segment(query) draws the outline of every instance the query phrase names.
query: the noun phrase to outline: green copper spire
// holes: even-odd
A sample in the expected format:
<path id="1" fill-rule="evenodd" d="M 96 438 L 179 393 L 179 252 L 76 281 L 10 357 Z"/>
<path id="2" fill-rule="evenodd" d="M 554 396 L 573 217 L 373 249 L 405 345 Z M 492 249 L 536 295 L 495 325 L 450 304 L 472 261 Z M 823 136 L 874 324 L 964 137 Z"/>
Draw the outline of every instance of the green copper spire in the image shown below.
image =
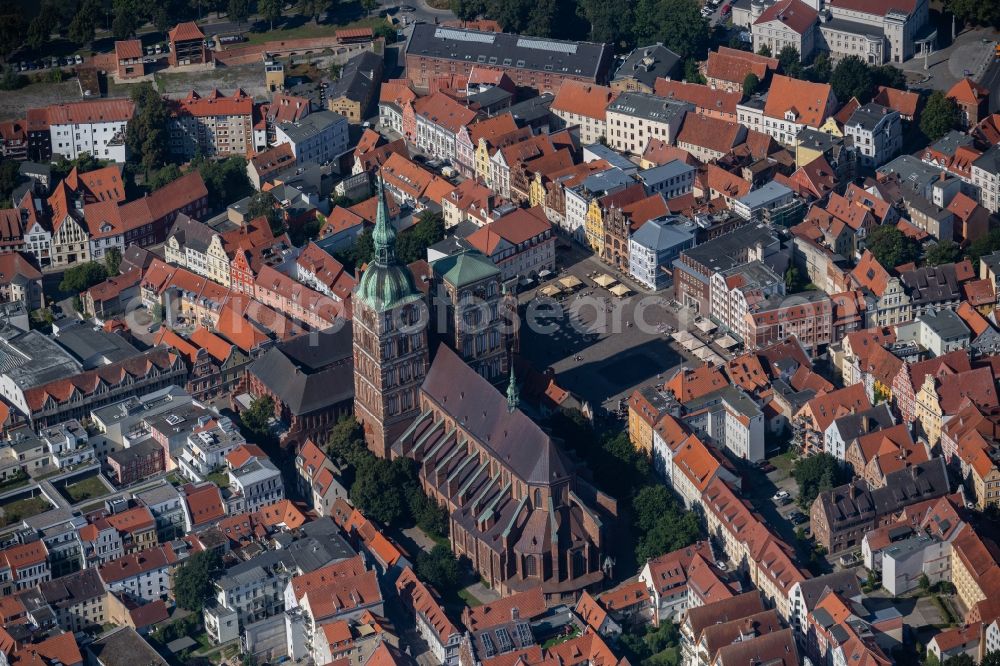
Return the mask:
<path id="1" fill-rule="evenodd" d="M 421 300 L 421 295 L 415 284 L 413 276 L 409 269 L 400 265 L 395 256 L 396 231 L 389 217 L 383 183 L 380 176 L 377 181 L 377 193 L 378 197 L 376 223 L 372 233 L 372 237 L 375 253 L 372 260 L 362 274 L 355 291 L 355 297 L 375 310 L 383 312 L 402 305 Z"/>
<path id="2" fill-rule="evenodd" d="M 378 200 L 376 221 L 372 236 L 375 252 L 374 262 L 386 266 L 391 265 L 395 259 L 394 253 L 396 237 L 396 231 L 393 224 L 388 220 L 388 211 L 382 179 L 380 175 L 377 179 L 377 192 Z"/>
<path id="3" fill-rule="evenodd" d="M 512 413 L 519 407 L 519 392 L 516 381 L 514 368 L 512 362 L 511 366 L 509 383 L 506 394 L 507 396 L 508 411 Z"/>

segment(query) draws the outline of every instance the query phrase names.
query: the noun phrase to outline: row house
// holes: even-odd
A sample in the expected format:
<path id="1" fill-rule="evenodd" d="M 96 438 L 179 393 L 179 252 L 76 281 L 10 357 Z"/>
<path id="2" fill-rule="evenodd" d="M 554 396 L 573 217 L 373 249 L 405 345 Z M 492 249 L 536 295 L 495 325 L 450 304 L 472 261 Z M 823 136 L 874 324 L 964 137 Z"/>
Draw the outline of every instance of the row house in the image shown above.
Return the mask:
<path id="1" fill-rule="evenodd" d="M 296 455 L 295 462 L 300 496 L 308 498 L 311 508 L 320 516 L 330 516 L 336 499 L 347 499 L 347 492 L 341 481 L 341 471 L 311 438 L 305 441 Z"/>
<path id="2" fill-rule="evenodd" d="M 389 80 L 382 83 L 379 100 L 379 125 L 394 132 L 412 142 L 416 139 L 416 122 L 413 104 L 418 98 L 405 80 Z"/>
<path id="3" fill-rule="evenodd" d="M 709 52 L 704 68 L 704 75 L 709 87 L 732 93 L 738 93 L 742 95 L 744 82 L 747 75 L 752 74 L 757 77 L 759 82 L 766 85 L 769 75 L 778 70 L 779 64 L 778 59 L 738 49 L 721 46 L 715 51 Z"/>
<path id="4" fill-rule="evenodd" d="M 660 97 L 682 101 L 693 105 L 695 113 L 720 120 L 736 122 L 737 118 L 736 106 L 742 100 L 742 92 L 731 92 L 706 85 L 663 79 L 658 79 L 655 83 L 655 94 Z"/>
<path id="5" fill-rule="evenodd" d="M 606 107 L 608 145 L 617 151 L 639 156 L 643 154 L 650 140 L 659 139 L 669 143 L 675 142 L 686 112 L 694 109 L 692 104 L 641 93 L 622 93 Z"/>
<path id="6" fill-rule="evenodd" d="M 531 185 L 530 199 L 531 205 L 542 205 L 548 220 L 560 228 L 566 228 L 566 190 L 581 184 L 588 176 L 611 169 L 611 165 L 605 160 L 596 160 L 592 162 L 584 162 L 547 174 L 537 174 L 534 181 Z M 578 239 L 582 240 L 583 230 L 581 226 Z"/>
<path id="7" fill-rule="evenodd" d="M 237 447 L 225 456 L 231 496 L 226 501 L 232 508 L 231 513 L 253 513 L 284 500 L 285 494 L 281 473 L 260 448 L 252 444 L 244 444 Z"/>
<path id="8" fill-rule="evenodd" d="M 226 456 L 235 449 L 246 444 L 246 440 L 228 417 L 212 418 L 210 414 L 198 416 L 197 423 L 188 434 L 181 451 L 173 456 L 181 475 L 185 478 L 195 482 L 200 482 L 208 475 L 222 468 L 226 462 Z"/>
<path id="9" fill-rule="evenodd" d="M 467 221 L 471 222 L 477 226 L 482 227 L 493 219 L 491 213 L 494 207 L 495 199 L 493 192 L 486 186 L 470 178 L 463 181 L 441 200 L 442 212 L 446 228 L 451 228 Z"/>
<path id="10" fill-rule="evenodd" d="M 525 165 L 557 152 L 559 147 L 572 146 L 572 138 L 565 132 L 549 134 L 530 135 L 526 132 L 522 134 L 516 133 L 507 136 L 491 154 L 487 163 L 488 170 L 485 174 L 485 184 L 501 198 L 525 200 L 529 198 L 529 178 L 525 172 Z M 563 168 L 572 164 L 571 160 Z M 515 183 L 518 187 L 516 193 Z"/>
<path id="11" fill-rule="evenodd" d="M 0 122 L 0 156 L 16 161 L 22 161 L 27 159 L 28 149 L 28 139 L 27 124 L 25 120 L 8 121 Z"/>
<path id="12" fill-rule="evenodd" d="M 653 609 L 652 625 L 657 626 L 663 622 L 672 622 L 683 616 L 687 610 L 732 595 L 727 585 L 721 581 L 721 573 L 716 567 L 715 556 L 709 541 L 699 541 L 689 546 L 647 561 L 640 570 L 638 580 L 648 591 Z M 706 590 L 692 585 L 693 579 L 708 580 L 698 570 L 707 569 L 708 578 L 715 578 L 718 582 L 711 586 L 713 593 L 707 600 L 699 595 Z"/>
<path id="13" fill-rule="evenodd" d="M 165 544 L 107 562 L 97 567 L 97 572 L 106 588 L 111 592 L 127 594 L 148 603 L 161 599 L 165 599 L 172 595 L 173 577 L 174 569 L 180 558 L 170 544 Z"/>
<path id="14" fill-rule="evenodd" d="M 356 283 L 352 274 L 328 252 L 315 243 L 310 241 L 302 250 L 296 260 L 295 267 L 295 278 L 312 289 L 339 302 L 343 302 L 349 299 Z"/>
<path id="15" fill-rule="evenodd" d="M 382 165 L 379 172 L 388 195 L 400 206 L 408 206 L 416 211 L 423 210 L 429 201 L 439 206 L 441 201 L 455 186 L 411 161 L 403 155 L 393 153 Z"/>
<path id="16" fill-rule="evenodd" d="M 550 112 L 559 119 L 562 127 L 578 128 L 580 140 L 583 145 L 591 145 L 607 139 L 607 129 L 606 108 L 618 97 L 618 93 L 605 86 L 578 82 L 568 82 L 559 88 L 550 106 Z"/>
<path id="17" fill-rule="evenodd" d="M 183 99 L 168 102 L 169 116 L 167 121 L 168 149 L 171 154 L 186 160 L 198 155 L 210 157 L 226 157 L 232 155 L 249 156 L 254 154 L 253 121 L 253 98 L 238 88 L 231 96 L 224 96 L 216 89 L 204 98 L 193 90 Z"/>
<path id="18" fill-rule="evenodd" d="M 785 296 L 774 294 L 759 302 L 746 315 L 743 341 L 747 348 L 756 349 L 766 347 L 784 340 L 790 336 L 795 336 L 806 349 L 815 351 L 832 343 L 833 304 L 829 296 L 823 291 L 807 291 Z"/>
<path id="19" fill-rule="evenodd" d="M 592 211 L 594 225 L 603 231 L 600 256 L 603 261 L 623 272 L 642 273 L 642 269 L 637 267 L 633 271 L 633 258 L 642 258 L 647 260 L 646 268 L 652 268 L 654 272 L 660 272 L 661 261 L 667 262 L 672 261 L 673 256 L 663 256 L 659 249 L 643 243 L 644 238 L 647 244 L 651 239 L 640 234 L 639 243 L 633 243 L 633 238 L 645 224 L 654 220 L 661 224 L 677 223 L 678 230 L 687 226 L 686 220 L 668 215 L 669 211 L 664 196 L 658 192 L 623 205 L 612 204 L 609 208 L 604 209 L 592 203 Z M 655 266 L 649 267 L 650 261 L 655 262 Z"/>
<path id="20" fill-rule="evenodd" d="M 28 159 L 44 163 L 50 161 L 54 155 L 60 155 L 72 161 L 87 153 L 98 159 L 112 161 L 120 164 L 125 163 L 127 156 L 125 137 L 128 122 L 134 117 L 135 104 L 127 98 L 102 99 L 56 104 L 41 108 L 29 109 L 27 113 L 28 144 Z"/>
<path id="21" fill-rule="evenodd" d="M 264 305 L 275 309 L 315 330 L 322 330 L 334 324 L 338 318 L 349 318 L 350 314 L 345 303 L 308 287 L 269 266 L 264 266 L 255 280 L 254 297 Z"/>
<path id="22" fill-rule="evenodd" d="M 167 262 L 182 267 L 225 286 L 230 286 L 230 259 L 226 251 L 221 235 L 209 226 L 184 214 L 179 214 L 175 220 L 164 245 L 164 257 Z"/>
<path id="23" fill-rule="evenodd" d="M 13 388 L 3 396 L 20 412 L 33 428 L 40 429 L 72 419 L 86 419 L 92 410 L 133 395 L 141 395 L 184 381 L 188 370 L 180 357 L 164 349 L 152 349 L 136 356 L 26 389 Z"/>
<path id="24" fill-rule="evenodd" d="M 830 85 L 799 80 L 780 75 L 774 75 L 765 100 L 755 96 L 737 105 L 738 122 L 751 130 L 769 135 L 783 145 L 792 147 L 799 132 L 806 127 L 818 129 L 835 110 L 837 102 Z M 773 7 L 781 6 L 780 2 Z"/>
<path id="25" fill-rule="evenodd" d="M 416 144 L 424 153 L 441 160 L 452 161 L 456 159 L 456 137 L 461 130 L 469 125 L 476 116 L 476 112 L 458 103 L 448 96 L 438 92 L 416 100 L 413 105 L 416 121 Z"/>
<path id="26" fill-rule="evenodd" d="M 44 543 L 40 540 L 27 543 L 10 546 L 0 551 L 0 590 L 6 598 L 19 591 L 33 588 L 51 579 L 51 574 L 48 559 L 49 552 Z"/>
<path id="27" fill-rule="evenodd" d="M 505 282 L 520 278 L 534 279 L 544 271 L 554 272 L 555 268 L 555 238 L 552 227 L 539 206 L 528 209 L 518 209 L 491 222 L 466 237 L 466 242 L 492 260 L 500 271 L 501 280 Z"/>
<path id="28" fill-rule="evenodd" d="M 461 641 L 461 633 L 448 618 L 433 591 L 418 578 L 411 568 L 405 567 L 397 579 L 395 585 L 399 597 L 407 611 L 413 615 L 419 635 L 429 647 L 436 663 L 445 666 L 458 666 L 458 648 Z"/>
<path id="29" fill-rule="evenodd" d="M 455 139 L 455 154 L 452 163 L 461 175 L 467 178 L 485 182 L 487 178 L 489 167 L 489 157 L 499 147 L 512 141 L 525 138 L 531 134 L 530 128 L 527 133 L 520 131 L 514 117 L 509 113 L 503 113 L 492 117 L 478 120 L 458 128 Z"/>
<path id="30" fill-rule="evenodd" d="M 745 142 L 747 131 L 745 127 L 737 122 L 694 113 L 686 114 L 682 127 L 676 137 L 677 146 L 693 155 L 703 162 L 715 161 L 731 151 L 737 146 Z"/>

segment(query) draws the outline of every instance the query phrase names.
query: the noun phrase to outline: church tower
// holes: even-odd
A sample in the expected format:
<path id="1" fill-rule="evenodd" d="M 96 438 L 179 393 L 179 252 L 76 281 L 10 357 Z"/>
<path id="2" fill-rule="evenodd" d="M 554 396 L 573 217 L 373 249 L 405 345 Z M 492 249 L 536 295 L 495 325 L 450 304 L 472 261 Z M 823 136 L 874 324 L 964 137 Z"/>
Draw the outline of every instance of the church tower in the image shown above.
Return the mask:
<path id="1" fill-rule="evenodd" d="M 379 177 L 376 223 L 372 234 L 375 256 L 362 274 L 353 294 L 353 328 L 355 416 L 364 429 L 367 446 L 377 456 L 387 458 L 392 445 L 419 413 L 418 392 L 427 372 L 429 363 L 426 306 L 421 292 L 417 289 L 412 273 L 395 258 L 396 231 L 388 218 L 387 208 L 382 181 Z"/>

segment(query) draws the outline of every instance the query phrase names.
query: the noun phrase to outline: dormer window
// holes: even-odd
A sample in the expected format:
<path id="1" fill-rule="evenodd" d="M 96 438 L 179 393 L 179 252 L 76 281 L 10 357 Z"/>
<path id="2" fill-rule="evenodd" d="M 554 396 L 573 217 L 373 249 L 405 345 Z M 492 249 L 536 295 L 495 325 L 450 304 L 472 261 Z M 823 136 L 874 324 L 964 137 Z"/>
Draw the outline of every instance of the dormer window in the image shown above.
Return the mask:
<path id="1" fill-rule="evenodd" d="M 796 122 L 797 114 L 794 109 L 789 109 L 784 116 L 785 120 L 792 122 Z"/>

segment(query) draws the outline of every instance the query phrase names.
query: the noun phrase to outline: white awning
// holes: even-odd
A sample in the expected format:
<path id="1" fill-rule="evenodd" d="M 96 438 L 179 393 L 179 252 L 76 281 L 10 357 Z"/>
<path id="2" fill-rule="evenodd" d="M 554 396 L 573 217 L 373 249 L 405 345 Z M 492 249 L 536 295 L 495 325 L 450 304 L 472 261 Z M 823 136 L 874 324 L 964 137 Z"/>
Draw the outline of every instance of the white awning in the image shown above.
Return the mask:
<path id="1" fill-rule="evenodd" d="M 708 333 L 715 330 L 717 327 L 713 322 L 708 319 L 703 319 L 695 324 L 702 332 Z"/>
<path id="2" fill-rule="evenodd" d="M 617 280 L 610 276 L 606 274 L 602 274 L 594 278 L 594 282 L 601 287 L 608 288 L 617 283 Z"/>
<path id="3" fill-rule="evenodd" d="M 576 290 L 583 286 L 583 283 L 576 277 L 572 275 L 569 275 L 558 280 L 559 284 L 566 289 L 570 291 Z"/>
<path id="4" fill-rule="evenodd" d="M 725 334 L 716 341 L 719 346 L 725 349 L 729 349 L 738 345 L 739 341 L 735 339 L 729 334 Z"/>
<path id="5" fill-rule="evenodd" d="M 542 295 L 548 297 L 555 297 L 561 294 L 562 290 L 558 286 L 554 284 L 550 284 L 540 289 L 539 292 Z"/>
<path id="6" fill-rule="evenodd" d="M 615 296 L 620 298 L 628 295 L 633 292 L 626 286 L 622 284 L 618 284 L 608 290 Z"/>

